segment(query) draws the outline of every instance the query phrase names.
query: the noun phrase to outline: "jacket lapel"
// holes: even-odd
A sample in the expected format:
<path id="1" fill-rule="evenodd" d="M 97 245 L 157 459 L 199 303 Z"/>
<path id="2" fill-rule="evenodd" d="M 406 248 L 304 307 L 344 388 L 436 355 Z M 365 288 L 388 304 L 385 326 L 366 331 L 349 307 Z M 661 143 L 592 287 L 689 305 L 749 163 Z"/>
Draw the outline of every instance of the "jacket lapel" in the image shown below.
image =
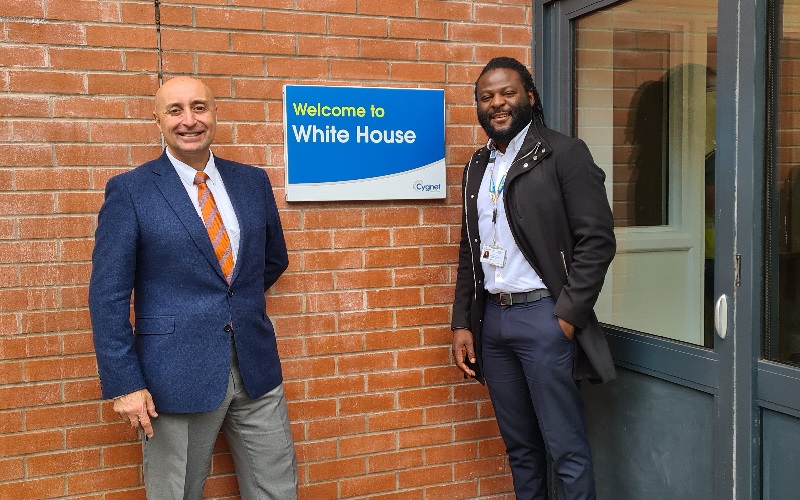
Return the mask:
<path id="1" fill-rule="evenodd" d="M 201 253 L 221 277 L 223 277 L 220 266 L 215 254 L 208 234 L 192 202 L 187 195 L 186 190 L 181 180 L 166 154 L 164 152 L 153 168 L 154 182 L 191 237 Z"/>
<path id="2" fill-rule="evenodd" d="M 232 277 L 230 282 L 234 282 L 239 273 L 241 266 L 243 250 L 245 248 L 246 240 L 249 236 L 248 232 L 250 220 L 246 218 L 247 197 L 248 190 L 244 182 L 244 176 L 240 175 L 236 175 L 237 164 L 225 160 L 215 156 L 215 164 L 225 186 L 225 190 L 232 204 L 237 220 L 239 227 L 239 245 Z"/>

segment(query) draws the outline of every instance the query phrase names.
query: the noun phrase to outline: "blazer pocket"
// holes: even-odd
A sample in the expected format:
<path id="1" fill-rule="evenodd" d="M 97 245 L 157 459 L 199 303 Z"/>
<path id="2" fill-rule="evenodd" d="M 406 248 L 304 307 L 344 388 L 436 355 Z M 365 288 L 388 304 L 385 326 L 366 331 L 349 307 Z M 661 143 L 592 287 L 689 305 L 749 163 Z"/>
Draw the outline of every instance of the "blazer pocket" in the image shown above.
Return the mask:
<path id="1" fill-rule="evenodd" d="M 154 317 L 137 317 L 135 320 L 135 333 L 138 335 L 151 335 L 172 334 L 175 330 L 175 320 L 174 316 L 158 316 Z"/>

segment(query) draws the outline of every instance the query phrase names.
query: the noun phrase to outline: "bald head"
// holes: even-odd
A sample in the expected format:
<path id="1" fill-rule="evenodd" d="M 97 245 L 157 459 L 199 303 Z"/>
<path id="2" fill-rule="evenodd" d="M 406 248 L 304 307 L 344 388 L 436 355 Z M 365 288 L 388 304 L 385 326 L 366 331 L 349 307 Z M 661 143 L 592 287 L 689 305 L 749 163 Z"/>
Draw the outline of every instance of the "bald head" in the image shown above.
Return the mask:
<path id="1" fill-rule="evenodd" d="M 199 80 L 189 77 L 181 76 L 172 78 L 163 84 L 156 93 L 155 100 L 154 118 L 164 138 L 170 152 L 174 157 L 198 170 L 203 170 L 209 158 L 211 144 L 214 138 L 216 127 L 216 106 L 213 95 L 209 87 Z"/>

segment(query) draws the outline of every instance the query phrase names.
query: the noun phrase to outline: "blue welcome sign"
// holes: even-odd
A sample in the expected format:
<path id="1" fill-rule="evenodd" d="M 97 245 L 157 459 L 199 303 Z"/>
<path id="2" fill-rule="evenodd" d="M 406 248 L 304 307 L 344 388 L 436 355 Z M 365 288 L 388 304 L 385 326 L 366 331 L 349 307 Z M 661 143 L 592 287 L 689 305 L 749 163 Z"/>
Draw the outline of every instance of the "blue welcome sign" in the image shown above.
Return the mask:
<path id="1" fill-rule="evenodd" d="M 284 90 L 284 122 L 286 179 L 286 199 L 292 201 L 370 200 L 395 199 L 428 199 L 445 197 L 445 120 L 444 91 L 439 89 L 414 89 L 285 85 Z"/>

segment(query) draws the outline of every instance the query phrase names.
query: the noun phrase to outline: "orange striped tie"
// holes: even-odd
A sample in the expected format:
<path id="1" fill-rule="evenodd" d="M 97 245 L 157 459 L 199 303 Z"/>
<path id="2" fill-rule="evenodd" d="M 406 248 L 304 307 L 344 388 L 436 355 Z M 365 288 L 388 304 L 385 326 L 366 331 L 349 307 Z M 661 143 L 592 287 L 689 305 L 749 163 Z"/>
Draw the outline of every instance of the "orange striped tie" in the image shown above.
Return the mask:
<path id="1" fill-rule="evenodd" d="M 220 214 L 215 203 L 213 195 L 206 185 L 208 175 L 203 172 L 198 172 L 195 177 L 194 184 L 198 186 L 198 199 L 201 209 L 203 217 L 203 221 L 209 235 L 214 251 L 226 280 L 230 285 L 234 266 L 231 243 Z"/>

